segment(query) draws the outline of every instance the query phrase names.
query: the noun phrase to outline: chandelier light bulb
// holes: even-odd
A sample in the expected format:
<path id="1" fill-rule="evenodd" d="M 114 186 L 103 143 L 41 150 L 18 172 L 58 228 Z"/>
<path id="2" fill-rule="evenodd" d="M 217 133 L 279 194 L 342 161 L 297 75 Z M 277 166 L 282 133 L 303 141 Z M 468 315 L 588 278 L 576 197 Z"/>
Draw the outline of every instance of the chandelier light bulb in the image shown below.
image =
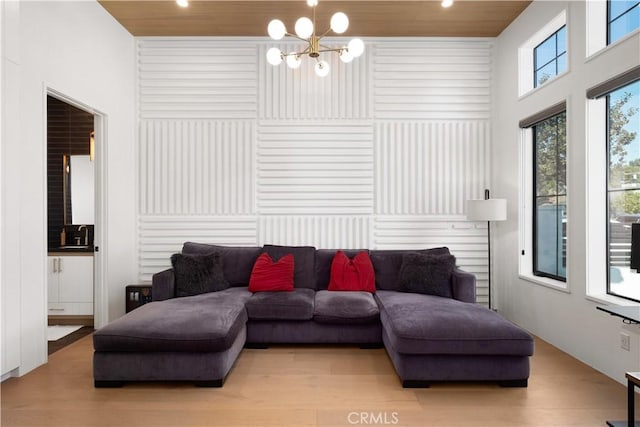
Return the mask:
<path id="1" fill-rule="evenodd" d="M 188 7 L 189 3 L 188 0 L 176 0 L 177 5 L 184 8 Z"/>
<path id="2" fill-rule="evenodd" d="M 275 40 L 280 40 L 285 36 L 286 32 L 286 28 L 283 22 L 277 19 L 273 19 L 268 25 L 268 33 L 271 38 Z"/>
<path id="3" fill-rule="evenodd" d="M 312 21 L 306 17 L 301 17 L 296 21 L 295 26 L 295 31 L 298 36 L 303 39 L 308 39 L 312 35 L 314 30 Z"/>
<path id="4" fill-rule="evenodd" d="M 349 25 L 349 20 L 346 14 L 342 12 L 337 12 L 331 17 L 330 24 L 331 28 L 335 33 L 340 34 L 344 33 L 347 29 Z"/>
<path id="5" fill-rule="evenodd" d="M 319 61 L 314 67 L 316 75 L 320 77 L 325 77 L 329 74 L 330 70 L 330 68 L 329 64 L 325 61 Z"/>
<path id="6" fill-rule="evenodd" d="M 453 4 L 453 0 L 442 0 L 441 6 L 445 8 L 451 7 Z"/>
<path id="7" fill-rule="evenodd" d="M 307 0 L 307 5 L 310 7 L 314 7 L 318 5 L 318 0 Z"/>
<path id="8" fill-rule="evenodd" d="M 357 57 L 361 56 L 364 52 L 364 44 L 362 40 L 358 38 L 353 38 L 348 44 L 348 51 L 354 58 Z"/>
<path id="9" fill-rule="evenodd" d="M 301 63 L 301 58 L 295 53 L 293 52 L 287 56 L 287 58 L 286 62 L 288 67 L 292 69 L 296 69 L 300 67 Z"/>
<path id="10" fill-rule="evenodd" d="M 348 63 L 352 62 L 354 58 L 352 54 L 349 51 L 347 47 L 343 47 L 339 54 L 340 60 L 344 63 Z"/>
<path id="11" fill-rule="evenodd" d="M 281 51 L 277 48 L 273 47 L 268 50 L 266 55 L 267 59 L 267 60 L 271 65 L 275 66 L 279 65 L 282 61 L 283 60 Z"/>

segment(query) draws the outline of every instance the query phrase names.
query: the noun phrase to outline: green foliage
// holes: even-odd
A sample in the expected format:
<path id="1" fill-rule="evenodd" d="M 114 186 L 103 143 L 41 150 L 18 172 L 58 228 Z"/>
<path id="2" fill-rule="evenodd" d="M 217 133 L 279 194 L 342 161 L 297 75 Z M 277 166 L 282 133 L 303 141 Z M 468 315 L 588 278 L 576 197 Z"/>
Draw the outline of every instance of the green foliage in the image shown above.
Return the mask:
<path id="1" fill-rule="evenodd" d="M 538 124 L 534 127 L 536 167 L 536 196 L 541 196 L 562 195 L 566 194 L 566 113 L 562 113 Z"/>
<path id="2" fill-rule="evenodd" d="M 624 213 L 629 214 L 636 214 L 640 213 L 640 192 L 636 191 L 625 191 L 620 194 L 616 197 L 611 199 L 610 208 L 615 217 L 615 215 Z"/>

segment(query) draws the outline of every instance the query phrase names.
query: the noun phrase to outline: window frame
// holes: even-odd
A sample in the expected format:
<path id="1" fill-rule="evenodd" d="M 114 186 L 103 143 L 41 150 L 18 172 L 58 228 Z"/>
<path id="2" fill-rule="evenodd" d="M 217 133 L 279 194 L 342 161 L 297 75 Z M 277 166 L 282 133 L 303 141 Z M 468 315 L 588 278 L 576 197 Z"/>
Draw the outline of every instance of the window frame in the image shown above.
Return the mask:
<path id="1" fill-rule="evenodd" d="M 610 189 L 611 164 L 610 153 L 611 144 L 610 119 L 611 93 L 636 83 L 640 84 L 640 80 L 636 80 L 611 90 L 604 96 L 605 100 L 605 126 L 606 132 L 605 141 L 606 149 L 605 168 L 606 172 L 605 179 L 605 218 L 606 222 L 605 231 L 606 252 L 605 261 L 606 285 L 606 294 L 614 297 L 621 298 L 625 300 L 640 303 L 640 299 L 636 299 L 629 296 L 613 292 L 611 288 L 611 270 L 610 241 L 611 234 L 610 215 L 610 195 L 612 192 Z M 625 190 L 617 190 L 614 192 L 629 191 L 639 191 L 640 188 Z"/>
<path id="2" fill-rule="evenodd" d="M 519 159 L 519 183 L 518 238 L 520 253 L 518 264 L 518 277 L 531 283 L 564 293 L 571 293 L 570 279 L 571 273 L 571 259 L 568 255 L 571 251 L 571 229 L 567 226 L 567 250 L 566 281 L 557 280 L 547 277 L 533 275 L 533 245 L 532 202 L 534 198 L 533 177 L 534 169 L 532 160 L 533 146 L 532 126 L 564 111 L 569 119 L 570 112 L 566 98 L 560 98 L 558 102 L 519 121 L 520 135 L 520 141 L 518 145 Z M 571 128 L 565 121 L 566 129 L 567 151 L 567 157 L 570 151 L 569 144 L 572 135 Z M 567 207 L 570 203 L 570 191 L 569 182 L 567 182 L 566 192 Z M 570 174 L 571 165 L 567 163 L 566 173 L 568 178 Z"/>
<path id="3" fill-rule="evenodd" d="M 536 134 L 536 127 L 548 120 L 554 119 L 556 130 L 556 153 L 555 158 L 556 162 L 555 175 L 557 183 L 558 173 L 559 153 L 557 139 L 559 123 L 558 122 L 559 117 L 564 114 L 565 118 L 565 146 L 566 148 L 566 140 L 567 114 L 566 109 L 536 123 L 531 126 L 532 132 L 532 202 L 532 216 L 532 248 L 531 246 L 532 254 L 531 270 L 534 276 L 547 278 L 566 283 L 566 262 L 565 265 L 565 276 L 549 273 L 538 269 L 538 240 L 537 236 L 538 226 L 538 217 L 537 200 L 539 197 L 537 194 L 537 168 L 538 150 Z M 557 198 L 562 197 L 567 198 L 566 185 L 566 167 L 565 170 L 565 194 L 556 194 L 548 196 Z M 558 241 L 558 230 L 556 230 L 556 245 Z M 565 158 L 567 154 L 565 149 Z M 565 254 L 565 263 L 567 258 Z M 556 264 L 556 271 L 558 270 Z"/>
<path id="4" fill-rule="evenodd" d="M 608 46 L 619 41 L 623 39 L 630 34 L 640 29 L 640 27 L 634 29 L 626 33 L 614 41 L 611 41 L 611 24 L 615 21 L 627 14 L 634 8 L 640 8 L 640 1 L 613 19 L 611 19 L 611 0 L 606 0 L 606 13 L 605 17 L 606 21 L 606 46 Z"/>
<path id="5" fill-rule="evenodd" d="M 541 42 L 533 48 L 533 87 L 534 89 L 542 86 L 548 82 L 553 80 L 566 71 L 566 69 L 561 71 L 558 68 L 559 59 L 563 54 L 568 62 L 567 32 L 567 24 L 565 23 Z M 554 57 L 539 67 L 536 50 L 552 38 L 554 38 L 555 52 Z M 549 79 L 539 84 L 538 83 L 538 72 L 548 65 L 553 63 L 555 66 L 555 74 L 549 77 Z M 565 50 L 561 52 L 558 51 L 558 33 L 562 31 L 564 28 L 565 44 Z"/>

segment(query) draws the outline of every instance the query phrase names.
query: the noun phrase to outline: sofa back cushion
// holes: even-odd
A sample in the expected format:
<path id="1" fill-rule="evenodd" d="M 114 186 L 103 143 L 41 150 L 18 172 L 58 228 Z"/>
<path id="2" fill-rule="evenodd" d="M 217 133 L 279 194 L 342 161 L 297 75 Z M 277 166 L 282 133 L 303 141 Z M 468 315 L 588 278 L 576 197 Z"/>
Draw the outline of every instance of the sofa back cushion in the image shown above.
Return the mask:
<path id="1" fill-rule="evenodd" d="M 294 258 L 294 288 L 303 288 L 316 289 L 315 270 L 315 257 L 316 251 L 315 247 L 309 246 L 290 246 L 264 245 L 262 250 L 271 256 L 273 261 L 277 261 L 285 255 L 292 254 Z"/>
<path id="2" fill-rule="evenodd" d="M 330 282 L 332 262 L 338 249 L 317 249 L 316 254 L 315 272 L 316 280 L 316 290 L 327 290 Z M 363 250 L 342 250 L 346 256 L 351 259 L 356 256 L 356 255 Z M 365 252 L 370 253 L 365 248 Z"/>
<path id="3" fill-rule="evenodd" d="M 432 249 L 418 250 L 370 250 L 370 257 L 374 268 L 376 279 L 376 289 L 385 290 L 400 290 L 399 279 L 399 274 L 403 261 L 403 255 L 407 253 L 414 252 L 422 254 L 445 255 L 450 253 L 448 247 L 441 247 Z"/>
<path id="4" fill-rule="evenodd" d="M 236 247 L 187 242 L 183 244 L 182 254 L 206 254 L 214 252 L 219 252 L 222 257 L 223 270 L 225 279 L 229 282 L 230 286 L 248 286 L 252 270 L 256 260 L 262 251 L 261 247 Z"/>

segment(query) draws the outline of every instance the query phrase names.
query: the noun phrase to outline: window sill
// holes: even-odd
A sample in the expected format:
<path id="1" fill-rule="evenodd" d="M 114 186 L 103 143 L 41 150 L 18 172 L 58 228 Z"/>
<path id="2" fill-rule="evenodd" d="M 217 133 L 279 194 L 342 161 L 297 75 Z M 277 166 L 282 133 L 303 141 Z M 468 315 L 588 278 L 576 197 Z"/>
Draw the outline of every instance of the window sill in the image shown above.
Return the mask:
<path id="1" fill-rule="evenodd" d="M 627 299 L 608 294 L 587 294 L 585 298 L 590 301 L 600 304 L 612 305 L 625 306 L 637 306 L 638 303 Z"/>
<path id="2" fill-rule="evenodd" d="M 519 101 L 529 97 L 552 84 L 552 83 L 569 74 L 570 72 L 570 67 L 567 63 L 567 69 L 561 73 L 554 76 L 542 84 L 536 87 L 533 87 L 527 90 L 523 93 L 519 95 L 518 100 Z"/>
<path id="3" fill-rule="evenodd" d="M 585 63 L 588 63 L 598 57 L 609 51 L 625 41 L 634 37 L 640 34 L 640 28 L 629 33 L 623 37 L 608 45 L 604 46 L 598 50 L 588 55 L 585 59 Z"/>
<path id="4" fill-rule="evenodd" d="M 547 287 L 551 289 L 566 293 L 570 293 L 567 283 L 552 279 L 543 277 L 535 276 L 531 274 L 519 274 L 519 278 L 535 284 Z"/>

